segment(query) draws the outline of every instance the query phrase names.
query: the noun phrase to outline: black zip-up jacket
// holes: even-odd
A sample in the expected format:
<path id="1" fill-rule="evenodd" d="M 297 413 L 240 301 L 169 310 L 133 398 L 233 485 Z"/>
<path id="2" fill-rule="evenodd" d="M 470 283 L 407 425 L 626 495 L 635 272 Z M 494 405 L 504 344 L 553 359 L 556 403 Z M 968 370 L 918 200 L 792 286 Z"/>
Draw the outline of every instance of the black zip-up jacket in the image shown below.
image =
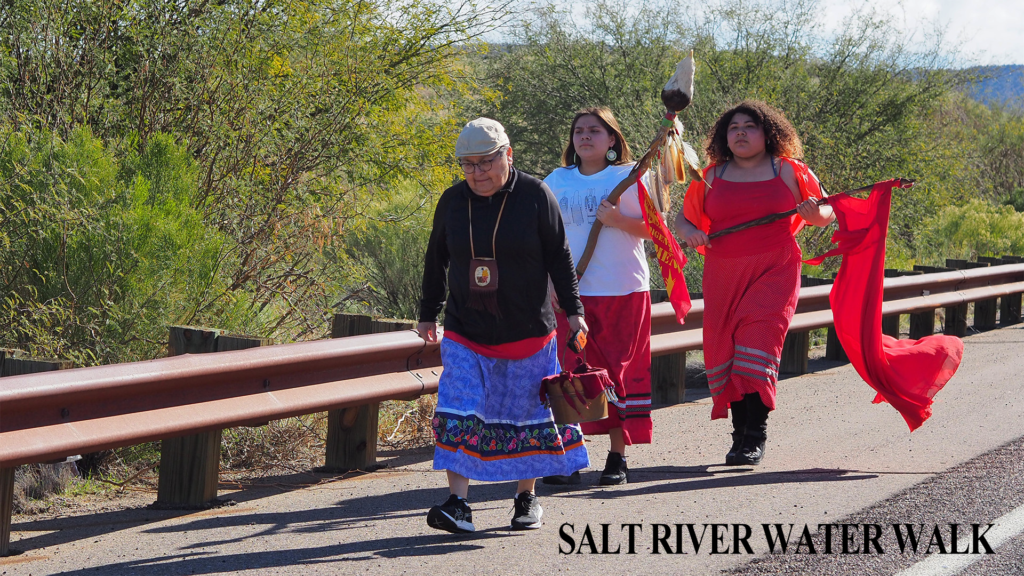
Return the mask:
<path id="1" fill-rule="evenodd" d="M 445 307 L 444 328 L 480 344 L 497 345 L 549 334 L 556 328 L 554 312 L 547 296 L 547 279 L 550 274 L 560 306 L 570 315 L 583 314 L 575 272 L 558 205 L 550 189 L 539 180 L 512 168 L 511 176 L 503 188 L 489 198 L 474 194 L 464 180 L 453 186 L 441 195 L 435 210 L 432 230 L 426 251 L 419 321 L 434 322 L 441 309 Z M 469 202 L 472 202 L 474 244 L 477 258 L 497 257 L 498 277 L 497 297 L 501 318 L 486 311 L 467 307 L 470 282 Z M 496 241 L 496 256 L 492 252 L 492 236 L 500 208 L 507 194 L 508 198 L 499 224 Z"/>

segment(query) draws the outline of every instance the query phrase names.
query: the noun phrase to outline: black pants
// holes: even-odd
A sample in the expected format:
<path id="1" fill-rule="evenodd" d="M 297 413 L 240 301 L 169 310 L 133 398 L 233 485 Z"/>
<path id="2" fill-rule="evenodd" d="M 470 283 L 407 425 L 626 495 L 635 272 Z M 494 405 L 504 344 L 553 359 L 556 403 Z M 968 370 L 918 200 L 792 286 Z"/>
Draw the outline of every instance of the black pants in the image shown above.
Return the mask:
<path id="1" fill-rule="evenodd" d="M 730 405 L 734 427 L 734 432 L 762 440 L 766 438 L 767 421 L 769 409 L 762 401 L 758 393 L 744 395 L 743 399 Z"/>

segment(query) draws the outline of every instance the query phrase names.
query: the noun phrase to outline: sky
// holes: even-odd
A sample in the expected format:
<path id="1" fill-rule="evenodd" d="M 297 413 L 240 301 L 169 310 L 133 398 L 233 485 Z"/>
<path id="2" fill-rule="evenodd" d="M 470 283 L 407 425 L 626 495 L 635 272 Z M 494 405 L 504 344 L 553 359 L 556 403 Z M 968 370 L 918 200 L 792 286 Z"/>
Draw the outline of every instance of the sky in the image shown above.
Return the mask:
<path id="1" fill-rule="evenodd" d="M 935 30 L 937 24 L 946 31 L 945 36 L 950 46 L 959 45 L 959 61 L 965 67 L 980 65 L 1024 64 L 1024 0 L 818 0 L 822 24 L 827 32 L 838 30 L 854 9 L 873 6 L 888 12 L 913 38 L 923 38 L 924 32 Z M 560 7 L 568 6 L 576 13 L 583 14 L 582 4 L 569 0 L 553 0 Z M 629 4 L 639 0 L 622 0 Z M 786 0 L 778 0 L 781 5 Z M 544 3 L 550 0 L 539 0 Z"/>
<path id="2" fill-rule="evenodd" d="M 995 65 L 1024 64 L 1024 0 L 895 0 L 884 2 L 895 17 L 904 19 L 907 30 L 933 29 L 935 22 L 945 28 L 950 41 L 961 45 L 961 50 L 969 64 Z M 850 15 L 854 6 L 860 6 L 862 2 L 850 2 L 842 0 L 820 0 L 824 25 L 833 29 L 838 28 L 844 18 Z"/>

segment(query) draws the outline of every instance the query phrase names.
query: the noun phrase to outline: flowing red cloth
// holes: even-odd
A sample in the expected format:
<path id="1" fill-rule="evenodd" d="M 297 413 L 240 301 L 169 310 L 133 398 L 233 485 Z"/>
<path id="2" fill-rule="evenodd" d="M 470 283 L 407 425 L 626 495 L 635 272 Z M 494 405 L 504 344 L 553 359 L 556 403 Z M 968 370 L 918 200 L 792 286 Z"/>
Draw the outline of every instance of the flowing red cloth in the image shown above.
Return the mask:
<path id="1" fill-rule="evenodd" d="M 931 414 L 932 398 L 955 373 L 962 359 L 963 343 L 959 338 L 943 335 L 927 336 L 918 340 L 898 340 L 881 333 L 885 247 L 889 218 L 892 189 L 899 184 L 899 179 L 875 183 L 868 199 L 860 199 L 844 194 L 829 197 L 828 202 L 836 212 L 839 228 L 831 240 L 837 247 L 822 255 L 805 262 L 818 266 L 826 257 L 842 254 L 843 259 L 830 296 L 836 332 L 846 354 L 862 378 L 877 392 L 874 403 L 889 402 L 903 417 L 912 431 L 920 426 Z"/>
<path id="2" fill-rule="evenodd" d="M 578 355 L 592 366 L 606 369 L 613 383 L 618 400 L 609 404 L 609 417 L 601 420 L 581 423 L 584 435 L 607 434 L 610 429 L 621 427 L 626 445 L 651 443 L 653 429 L 651 417 L 651 359 L 650 348 L 651 306 L 649 292 L 643 291 L 620 296 L 581 296 L 589 329 L 585 354 Z M 577 355 L 565 346 L 568 338 L 568 325 L 564 314 L 557 314 L 558 326 L 559 357 L 564 367 L 575 367 Z"/>
<path id="3" fill-rule="evenodd" d="M 652 238 L 668 295 L 674 310 L 679 324 L 684 324 L 684 318 L 692 306 L 683 271 L 687 260 L 674 236 L 668 229 L 645 187 L 642 180 L 638 178 L 637 185 L 643 220 Z"/>

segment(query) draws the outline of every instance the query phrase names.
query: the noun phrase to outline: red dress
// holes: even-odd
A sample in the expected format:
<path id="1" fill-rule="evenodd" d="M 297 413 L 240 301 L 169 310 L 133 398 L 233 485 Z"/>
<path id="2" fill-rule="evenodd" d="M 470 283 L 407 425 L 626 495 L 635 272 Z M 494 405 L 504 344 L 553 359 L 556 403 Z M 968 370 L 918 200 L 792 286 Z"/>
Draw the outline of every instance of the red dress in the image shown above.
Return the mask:
<path id="1" fill-rule="evenodd" d="M 705 364 L 713 403 L 712 419 L 727 418 L 730 403 L 741 400 L 746 394 L 757 393 L 769 409 L 775 409 L 776 385 L 783 343 L 798 300 L 801 268 L 801 251 L 794 237 L 789 220 L 783 220 L 733 233 L 713 240 L 706 252 L 703 281 L 705 313 L 703 327 Z M 732 182 L 716 177 L 704 199 L 704 210 L 711 222 L 710 232 L 794 208 L 796 204 L 793 194 L 779 175 L 770 180 L 757 182 Z"/>
<path id="2" fill-rule="evenodd" d="M 614 384 L 617 400 L 609 403 L 609 418 L 580 424 L 584 435 L 608 434 L 611 429 L 621 428 L 625 445 L 652 443 L 653 427 L 651 416 L 651 355 L 650 351 L 651 303 L 649 291 L 640 291 L 620 296 L 581 296 L 589 329 L 585 354 L 577 355 L 566 347 L 569 332 L 568 323 L 564 314 L 557 315 L 560 358 L 564 368 L 575 368 L 578 355 L 594 367 L 605 368 Z"/>

